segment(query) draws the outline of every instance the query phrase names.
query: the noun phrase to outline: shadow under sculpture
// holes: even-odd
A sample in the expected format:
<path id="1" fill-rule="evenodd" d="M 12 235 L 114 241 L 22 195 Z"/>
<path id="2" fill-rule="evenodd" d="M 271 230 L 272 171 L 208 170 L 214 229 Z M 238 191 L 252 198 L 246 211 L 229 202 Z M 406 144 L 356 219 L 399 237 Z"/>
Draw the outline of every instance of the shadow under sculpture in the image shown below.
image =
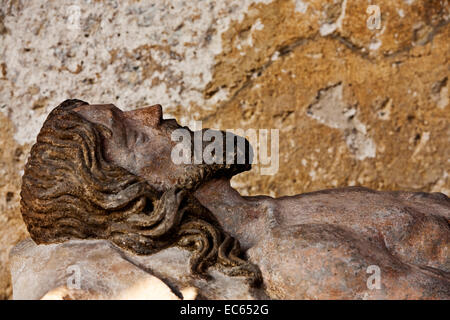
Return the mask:
<path id="1" fill-rule="evenodd" d="M 245 277 L 251 285 L 264 288 L 269 297 L 283 299 L 376 298 L 450 298 L 449 236 L 450 202 L 446 195 L 405 192 L 378 192 L 363 188 L 343 188 L 275 199 L 270 197 L 241 197 L 229 184 L 231 176 L 250 169 L 248 141 L 244 150 L 233 149 L 233 156 L 244 153 L 248 161 L 244 164 L 173 164 L 170 153 L 176 143 L 171 138 L 171 132 L 182 127 L 174 120 L 164 120 L 160 105 L 124 112 L 113 105 L 91 105 L 79 100 L 67 100 L 52 111 L 42 127 L 25 168 L 21 196 L 22 215 L 32 238 L 38 244 L 58 243 L 73 239 L 106 239 L 127 250 L 142 255 L 150 255 L 174 245 L 193 251 L 190 263 L 192 274 L 206 277 L 208 267 L 215 266 L 227 275 Z M 376 266 L 381 272 L 380 286 L 373 289 L 368 282 L 368 266 Z"/>

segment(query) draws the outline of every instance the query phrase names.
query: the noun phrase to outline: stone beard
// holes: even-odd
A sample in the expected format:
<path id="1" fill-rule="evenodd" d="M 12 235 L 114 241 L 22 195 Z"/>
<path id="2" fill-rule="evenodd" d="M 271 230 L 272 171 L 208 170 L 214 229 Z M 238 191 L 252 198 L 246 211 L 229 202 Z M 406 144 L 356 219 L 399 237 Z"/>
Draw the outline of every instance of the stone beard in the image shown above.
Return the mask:
<path id="1" fill-rule="evenodd" d="M 44 124 L 31 151 L 23 176 L 21 208 L 23 218 L 34 241 L 39 244 L 61 242 L 72 239 L 107 239 L 122 247 L 135 253 L 147 255 L 174 245 L 194 251 L 191 261 L 191 269 L 194 274 L 204 275 L 209 266 L 216 265 L 228 275 L 244 275 L 255 285 L 262 281 L 258 267 L 246 261 L 242 256 L 239 242 L 223 231 L 212 214 L 196 200 L 192 193 L 198 185 L 214 176 L 231 176 L 250 168 L 250 164 L 236 165 L 186 165 L 180 169 L 181 174 L 173 179 L 173 185 L 161 178 L 154 184 L 107 159 L 108 155 L 104 148 L 105 140 L 116 134 L 115 128 L 87 120 L 83 115 L 83 108 L 90 105 L 80 100 L 67 100 L 51 112 Z M 169 133 L 178 126 L 161 119 L 161 127 Z M 133 147 L 138 148 L 136 138 Z"/>

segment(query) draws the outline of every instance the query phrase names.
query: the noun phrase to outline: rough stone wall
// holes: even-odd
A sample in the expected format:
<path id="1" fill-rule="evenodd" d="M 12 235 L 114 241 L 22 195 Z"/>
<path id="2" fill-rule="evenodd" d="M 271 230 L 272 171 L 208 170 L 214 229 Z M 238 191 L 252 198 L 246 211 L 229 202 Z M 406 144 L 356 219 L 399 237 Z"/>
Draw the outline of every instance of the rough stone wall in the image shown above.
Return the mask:
<path id="1" fill-rule="evenodd" d="M 450 6 L 448 0 L 371 0 L 315 0 L 257 1 L 253 0 L 201 1 L 89 1 L 85 0 L 47 1 L 0 0 L 0 298 L 9 297 L 9 279 L 6 265 L 9 248 L 26 234 L 19 212 L 20 177 L 27 153 L 48 112 L 66 98 L 79 98 L 92 103 L 110 102 L 125 110 L 157 103 L 162 103 L 166 116 L 174 116 L 185 126 L 192 120 L 203 120 L 203 126 L 224 129 L 279 129 L 279 170 L 276 175 L 262 176 L 257 168 L 234 179 L 233 184 L 244 194 L 286 195 L 345 185 L 362 185 L 381 190 L 404 189 L 450 193 L 450 121 L 449 110 Z M 368 5 L 378 5 L 381 13 L 380 29 L 368 29 Z"/>
<path id="2" fill-rule="evenodd" d="M 13 138 L 14 129 L 12 124 L 4 114 L 0 113 L 0 212 L 0 300 L 5 299 L 11 296 L 10 273 L 7 264 L 9 252 L 10 248 L 18 242 L 26 237 L 27 233 L 26 228 L 21 218 L 19 207 L 19 197 L 21 181 L 21 174 L 26 156 L 24 150 L 30 149 L 26 146 L 22 148 Z"/>

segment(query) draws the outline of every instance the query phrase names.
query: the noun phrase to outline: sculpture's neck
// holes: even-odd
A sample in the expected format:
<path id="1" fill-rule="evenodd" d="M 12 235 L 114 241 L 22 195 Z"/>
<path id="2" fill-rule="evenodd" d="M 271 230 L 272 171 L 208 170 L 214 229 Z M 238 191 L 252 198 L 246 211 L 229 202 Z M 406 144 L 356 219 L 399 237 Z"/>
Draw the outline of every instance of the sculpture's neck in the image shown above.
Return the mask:
<path id="1" fill-rule="evenodd" d="M 234 237 L 240 241 L 241 247 L 245 250 L 253 246 L 262 232 L 258 232 L 261 227 L 261 212 L 260 203 L 257 199 L 251 201 L 243 197 L 234 189 L 230 185 L 230 180 L 224 178 L 209 181 L 200 187 L 194 194 L 201 204 L 211 211 L 225 230 Z"/>

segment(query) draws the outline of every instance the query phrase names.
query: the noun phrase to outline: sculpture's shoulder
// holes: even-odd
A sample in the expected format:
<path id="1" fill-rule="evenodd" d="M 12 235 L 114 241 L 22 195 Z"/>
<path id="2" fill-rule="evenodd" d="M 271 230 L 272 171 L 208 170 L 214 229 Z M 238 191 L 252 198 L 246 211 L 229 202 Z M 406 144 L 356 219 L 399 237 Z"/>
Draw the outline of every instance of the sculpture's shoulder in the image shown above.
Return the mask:
<path id="1" fill-rule="evenodd" d="M 450 266 L 448 262 L 448 243 L 450 243 L 450 199 L 445 195 L 440 193 L 406 192 L 400 191 L 388 192 L 376 191 L 359 187 L 326 190 L 305 194 L 295 197 L 280 199 L 276 207 L 277 212 L 278 224 L 281 230 L 287 230 L 299 225 L 327 225 L 354 233 L 366 241 L 375 243 L 408 262 L 418 265 L 426 265 L 450 272 Z"/>
<path id="2" fill-rule="evenodd" d="M 387 247 L 382 236 L 375 238 L 365 237 L 365 235 L 337 225 L 324 223 L 320 224 L 305 224 L 275 227 L 259 242 L 247 252 L 249 259 L 260 267 L 265 283 L 267 294 L 274 298 L 283 299 L 450 299 L 450 272 L 448 272 L 448 255 L 445 251 L 445 239 L 441 239 L 439 244 L 433 248 L 413 250 L 417 243 L 412 243 L 410 247 L 411 255 L 406 251 L 402 254 L 401 244 Z M 379 276 L 379 285 L 375 291 L 368 281 L 375 271 Z M 441 250 L 433 255 L 433 249 Z"/>
<path id="3" fill-rule="evenodd" d="M 448 247 L 450 232 L 448 221 L 450 210 L 448 198 L 441 194 L 429 194 L 406 192 L 379 192 L 364 188 L 342 188 L 271 200 L 267 227 L 261 240 L 247 252 L 253 261 L 259 265 L 267 282 L 268 293 L 277 298 L 400 298 L 412 297 L 421 298 L 450 297 L 450 271 L 448 261 Z M 373 265 L 379 267 L 384 276 L 382 289 L 373 291 L 367 288 L 368 267 Z"/>

